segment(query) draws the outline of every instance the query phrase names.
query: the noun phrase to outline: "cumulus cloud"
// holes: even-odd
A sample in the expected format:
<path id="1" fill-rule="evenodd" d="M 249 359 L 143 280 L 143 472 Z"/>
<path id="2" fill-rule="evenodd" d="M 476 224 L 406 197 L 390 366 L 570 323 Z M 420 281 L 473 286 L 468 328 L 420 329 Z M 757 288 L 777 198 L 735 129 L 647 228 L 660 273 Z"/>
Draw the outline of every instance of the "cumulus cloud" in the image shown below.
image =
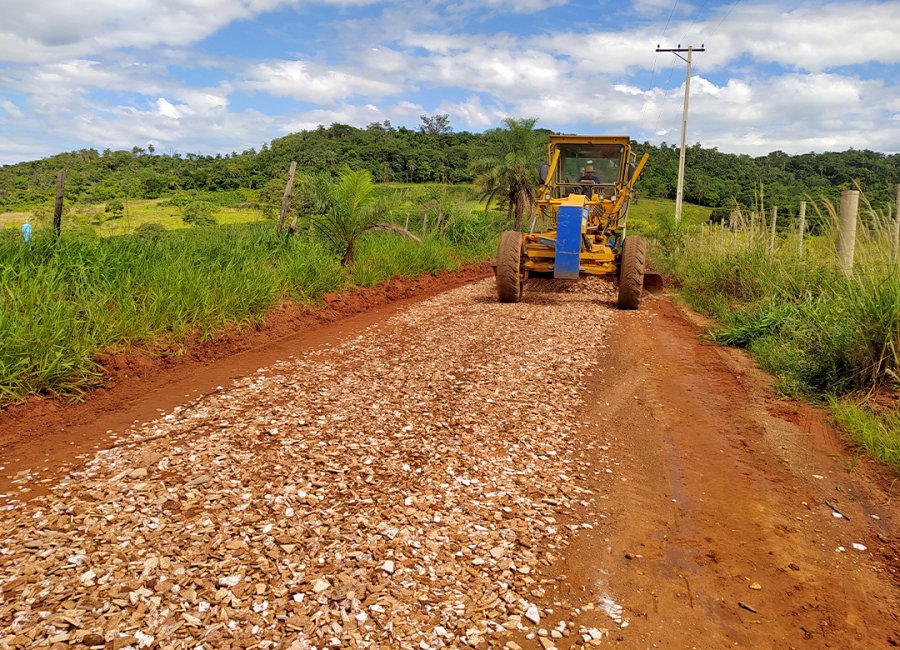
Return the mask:
<path id="1" fill-rule="evenodd" d="M 267 92 L 273 95 L 293 98 L 298 100 L 326 104 L 355 95 L 384 95 L 399 91 L 399 87 L 394 84 L 338 70 L 315 65 L 305 61 L 275 61 L 252 66 L 247 74 L 247 78 L 239 85 L 248 89 Z"/>
<path id="2" fill-rule="evenodd" d="M 510 116 L 501 103 L 495 101 L 486 107 L 479 96 L 472 96 L 461 102 L 444 102 L 437 109 L 437 113 L 450 115 L 451 123 L 466 130 L 481 131 L 497 126 L 503 119 Z"/>
<path id="3" fill-rule="evenodd" d="M 26 131 L 61 134 L 86 146 L 131 146 L 151 140 L 178 150 L 210 151 L 239 149 L 294 130 L 338 122 L 360 126 L 389 119 L 396 124 L 416 125 L 420 113 L 449 113 L 455 127 L 476 130 L 497 126 L 504 116 L 535 116 L 547 128 L 627 133 L 652 140 L 676 138 L 680 126 L 683 61 L 653 52 L 659 38 L 707 45 L 707 52 L 695 58 L 689 138 L 727 150 L 762 153 L 771 148 L 793 151 L 851 146 L 900 151 L 900 95 L 889 66 L 900 63 L 900 42 L 891 32 L 900 21 L 900 2 L 735 1 L 712 8 L 706 3 L 679 2 L 675 12 L 671 0 L 641 0 L 606 8 L 614 22 L 554 21 L 542 17 L 565 15 L 564 0 L 421 0 L 318 0 L 335 8 L 325 23 L 306 0 L 86 0 L 78 5 L 62 0 L 7 0 L 0 36 L 0 86 L 0 128 L 27 152 Z M 267 60 L 253 60 L 251 53 L 224 59 L 203 51 L 202 40 L 227 24 L 293 6 L 331 40 L 293 41 L 279 53 L 266 42 Z M 47 135 L 47 154 L 59 149 L 59 140 Z M 200 82 L 208 68 L 216 71 L 216 81 Z M 353 5 L 372 5 L 361 12 Z"/>
<path id="4" fill-rule="evenodd" d="M 82 0 L 75 2 L 68 0 L 4 0 L 4 24 L 0 28 L 0 61 L 45 61 L 81 57 L 121 47 L 143 48 L 160 44 L 183 45 L 196 42 L 235 20 L 243 19 L 290 4 L 291 0 L 193 0 L 187 3 L 180 0 Z"/>

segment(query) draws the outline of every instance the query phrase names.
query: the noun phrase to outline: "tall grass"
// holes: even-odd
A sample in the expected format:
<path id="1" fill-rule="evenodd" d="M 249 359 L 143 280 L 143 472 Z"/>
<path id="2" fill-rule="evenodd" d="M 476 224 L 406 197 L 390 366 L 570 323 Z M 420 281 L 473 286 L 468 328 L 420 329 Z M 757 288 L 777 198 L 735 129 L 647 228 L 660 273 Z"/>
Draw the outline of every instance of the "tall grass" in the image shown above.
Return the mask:
<path id="1" fill-rule="evenodd" d="M 227 325 L 245 325 L 259 321 L 273 305 L 282 300 L 317 301 L 323 294 L 356 285 L 367 286 L 396 275 L 412 275 L 455 268 L 462 262 L 486 259 L 492 254 L 493 245 L 457 245 L 445 240 L 428 240 L 421 246 L 390 234 L 373 234 L 363 239 L 355 264 L 345 269 L 331 248 L 305 237 L 278 238 L 270 223 L 258 223 L 104 238 L 66 235 L 58 239 L 39 231 L 29 247 L 16 239 L 0 239 L 0 405 L 33 393 L 76 394 L 100 380 L 102 370 L 97 360 L 104 353 L 163 339 L 178 342 L 193 334 L 210 340 Z"/>
<path id="2" fill-rule="evenodd" d="M 734 214 L 732 226 L 677 231 L 664 222 L 657 226 L 656 263 L 680 283 L 683 297 L 692 307 L 716 319 L 709 336 L 720 343 L 747 348 L 764 368 L 778 377 L 776 386 L 782 393 L 822 400 L 835 397 L 864 395 L 877 390 L 895 391 L 900 385 L 900 270 L 891 260 L 891 221 L 864 202 L 859 220 L 854 271 L 849 278 L 835 268 L 834 257 L 836 209 L 828 200 L 815 203 L 817 236 L 807 236 L 803 255 L 799 254 L 795 224 L 780 233 L 773 253 L 768 252 L 768 234 L 744 215 Z M 874 416 L 890 435 L 863 437 L 883 441 L 876 455 L 893 463 L 900 441 L 896 418 L 879 419 Z M 851 419 L 858 428 L 867 419 L 856 417 Z M 843 421 L 852 421 L 843 409 Z"/>

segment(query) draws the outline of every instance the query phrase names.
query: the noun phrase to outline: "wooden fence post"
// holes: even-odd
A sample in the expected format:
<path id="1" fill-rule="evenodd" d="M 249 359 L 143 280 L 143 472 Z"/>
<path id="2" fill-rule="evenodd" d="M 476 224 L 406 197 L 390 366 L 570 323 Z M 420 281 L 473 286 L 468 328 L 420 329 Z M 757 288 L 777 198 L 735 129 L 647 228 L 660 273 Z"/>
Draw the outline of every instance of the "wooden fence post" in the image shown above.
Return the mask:
<path id="1" fill-rule="evenodd" d="M 774 255 L 776 232 L 777 214 L 778 210 L 777 206 L 772 206 L 772 215 L 771 230 L 769 242 L 769 256 L 773 257 Z"/>
<path id="2" fill-rule="evenodd" d="M 895 200 L 895 216 L 892 247 L 892 258 L 895 265 L 900 266 L 900 184 L 896 185 Z"/>
<path id="3" fill-rule="evenodd" d="M 853 268 L 859 196 L 859 190 L 846 190 L 841 193 L 839 220 L 836 247 L 836 260 L 837 268 L 847 276 L 852 275 Z"/>
<path id="4" fill-rule="evenodd" d="M 288 179 L 283 196 L 277 232 L 280 236 L 283 233 L 286 216 L 289 208 L 295 174 L 297 165 L 296 161 L 292 161 L 290 165 Z"/>
<path id="5" fill-rule="evenodd" d="M 65 181 L 66 171 L 63 169 L 58 172 L 57 178 L 55 204 L 53 221 L 54 235 L 59 236 L 61 232 L 61 221 L 63 205 L 63 201 Z"/>
<path id="6" fill-rule="evenodd" d="M 798 230 L 799 234 L 798 253 L 802 258 L 803 252 L 803 245 L 806 227 L 805 221 L 806 209 L 806 201 L 801 201 L 799 217 L 799 226 Z"/>

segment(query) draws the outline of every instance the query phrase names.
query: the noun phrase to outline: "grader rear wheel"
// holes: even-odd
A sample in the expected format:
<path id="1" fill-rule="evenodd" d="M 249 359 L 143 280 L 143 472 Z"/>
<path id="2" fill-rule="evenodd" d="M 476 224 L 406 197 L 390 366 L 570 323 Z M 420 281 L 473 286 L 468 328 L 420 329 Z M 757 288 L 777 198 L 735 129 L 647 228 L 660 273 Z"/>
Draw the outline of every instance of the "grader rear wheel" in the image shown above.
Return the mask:
<path id="1" fill-rule="evenodd" d="M 501 234 L 497 255 L 496 278 L 497 292 L 499 301 L 503 303 L 516 303 L 521 299 L 523 279 L 521 268 L 521 246 L 522 240 L 521 233 L 517 231 L 506 231 Z"/>
<path id="2" fill-rule="evenodd" d="M 624 241 L 620 264 L 618 295 L 618 308 L 630 310 L 638 309 L 642 299 L 647 244 L 646 239 L 638 236 L 627 236 Z"/>

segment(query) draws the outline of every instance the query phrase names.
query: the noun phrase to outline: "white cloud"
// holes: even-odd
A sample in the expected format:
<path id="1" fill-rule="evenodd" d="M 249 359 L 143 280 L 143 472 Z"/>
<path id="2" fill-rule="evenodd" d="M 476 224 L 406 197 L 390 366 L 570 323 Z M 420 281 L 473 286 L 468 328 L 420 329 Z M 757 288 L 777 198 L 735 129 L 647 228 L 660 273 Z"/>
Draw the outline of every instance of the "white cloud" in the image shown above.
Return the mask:
<path id="1" fill-rule="evenodd" d="M 12 101 L 6 100 L 0 100 L 0 108 L 3 108 L 9 116 L 15 119 L 19 119 L 23 117 L 23 113 Z"/>
<path id="2" fill-rule="evenodd" d="M 158 98 L 156 102 L 158 113 L 162 116 L 174 119 L 179 119 L 186 114 L 184 110 L 177 107 L 164 98 Z"/>
<path id="3" fill-rule="evenodd" d="M 290 97 L 298 100 L 326 104 L 355 95 L 387 95 L 401 90 L 397 85 L 357 75 L 331 68 L 325 68 L 303 61 L 274 61 L 253 66 L 248 72 L 247 79 L 240 83 L 241 88 L 267 92 L 275 96 Z"/>
<path id="4" fill-rule="evenodd" d="M 386 120 L 394 120 L 398 114 L 402 114 L 406 112 L 402 107 L 399 112 L 394 109 L 383 110 L 371 104 L 361 106 L 346 104 L 327 109 L 318 109 L 301 113 L 281 122 L 280 129 L 284 134 L 302 130 L 312 130 L 321 125 L 328 126 L 334 123 L 348 124 L 359 127 L 363 127 L 373 122 L 382 122 Z"/>
<path id="5" fill-rule="evenodd" d="M 439 105 L 435 112 L 439 114 L 449 114 L 452 123 L 458 129 L 481 131 L 494 127 L 509 115 L 501 104 L 496 103 L 492 106 L 485 106 L 479 97 L 473 96 L 461 102 L 445 102 Z"/>
<path id="6" fill-rule="evenodd" d="M 469 11 L 476 10 L 481 11 L 487 10 L 507 11 L 520 14 L 539 12 L 549 8 L 561 6 L 566 4 L 568 0 L 464 0 L 455 4 L 448 5 L 448 9 L 452 11 Z"/>
<path id="7" fill-rule="evenodd" d="M 4 0 L 3 24 L 0 28 L 0 61 L 44 61 L 82 57 L 121 47 L 144 48 L 160 44 L 183 45 L 197 42 L 234 20 L 243 19 L 290 4 L 291 0 L 136 0 L 78 0 Z"/>
<path id="8" fill-rule="evenodd" d="M 163 149 L 212 151 L 239 149 L 297 129 L 338 122 L 362 126 L 387 119 L 397 124 L 416 125 L 421 113 L 449 112 L 454 127 L 478 130 L 495 126 L 506 116 L 537 116 L 542 127 L 628 133 L 652 139 L 676 137 L 680 126 L 683 61 L 653 51 L 672 10 L 672 0 L 641 0 L 606 8 L 612 19 L 593 32 L 583 20 L 546 20 L 526 14 L 548 9 L 547 16 L 577 15 L 580 8 L 553 9 L 563 0 L 421 0 L 321 0 L 340 9 L 315 27 L 322 38 L 313 45 L 300 38 L 288 45 L 297 48 L 264 62 L 225 57 L 187 48 L 231 22 L 296 5 L 303 19 L 315 20 L 306 0 L 87 0 L 6 0 L 0 37 L 0 77 L 0 129 L 27 152 L 26 132 L 45 132 L 48 153 L 73 140 L 88 146 L 131 146 L 153 140 Z M 762 153 L 768 148 L 794 151 L 851 146 L 900 151 L 900 91 L 881 63 L 900 64 L 900 42 L 891 31 L 900 21 L 900 2 L 731 1 L 699 16 L 698 3 L 680 1 L 666 32 L 667 41 L 705 42 L 708 50 L 695 58 L 689 138 L 725 149 Z M 178 78 L 186 62 L 201 79 L 207 67 L 216 71 L 216 81 L 190 82 Z M 503 13 L 517 13 L 504 34 L 490 28 Z M 278 116 L 266 116 L 267 95 L 280 98 Z M 882 74 L 884 81 L 861 79 L 846 69 L 862 64 L 859 74 Z M 257 112 L 233 110 L 249 96 L 259 108 Z M 282 116 L 291 100 L 304 103 L 293 115 Z M 351 8 L 360 4 L 380 4 L 361 13 Z"/>

